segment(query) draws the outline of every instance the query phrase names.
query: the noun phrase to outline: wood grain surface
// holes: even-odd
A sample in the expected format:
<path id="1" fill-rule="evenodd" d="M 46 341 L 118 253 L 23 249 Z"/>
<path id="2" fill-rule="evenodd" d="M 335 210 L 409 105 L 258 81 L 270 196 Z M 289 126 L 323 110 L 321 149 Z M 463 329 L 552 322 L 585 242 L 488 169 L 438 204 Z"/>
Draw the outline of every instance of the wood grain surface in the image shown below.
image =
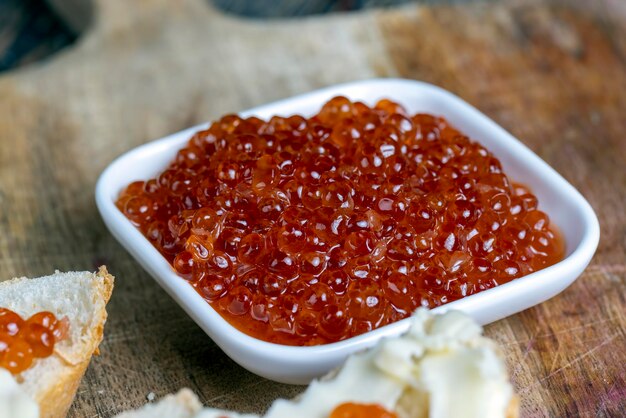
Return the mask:
<path id="1" fill-rule="evenodd" d="M 104 263 L 117 278 L 100 357 L 94 358 L 80 389 L 69 417 L 108 417 L 122 410 L 143 404 L 151 391 L 160 396 L 187 385 L 208 405 L 260 413 L 275 397 L 295 397 L 303 388 L 269 382 L 242 369 L 224 355 L 108 233 L 97 212 L 93 194 L 97 176 L 116 156 L 142 143 L 217 116 L 331 84 L 370 77 L 399 76 L 432 82 L 461 95 L 526 143 L 585 195 L 600 217 L 602 236 L 599 251 L 582 277 L 560 295 L 536 307 L 488 326 L 486 332 L 503 346 L 524 417 L 619 417 L 626 412 L 626 47 L 626 6 L 621 0 L 554 2 L 515 1 L 440 7 L 407 6 L 397 9 L 268 22 L 241 20 L 219 14 L 201 0 L 139 0 L 99 0 L 96 23 L 79 42 L 43 65 L 27 67 L 0 77 L 0 277 L 44 275 L 59 270 L 93 269 Z"/>

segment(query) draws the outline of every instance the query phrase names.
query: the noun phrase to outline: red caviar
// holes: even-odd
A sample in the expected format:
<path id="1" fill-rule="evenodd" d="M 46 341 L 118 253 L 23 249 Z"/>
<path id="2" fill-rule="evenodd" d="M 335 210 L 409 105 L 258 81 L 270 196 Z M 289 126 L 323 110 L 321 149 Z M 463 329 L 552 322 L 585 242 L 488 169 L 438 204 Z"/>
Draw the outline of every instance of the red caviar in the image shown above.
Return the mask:
<path id="1" fill-rule="evenodd" d="M 558 262 L 564 255 L 563 243 L 528 188 L 511 182 L 492 153 L 450 126 L 443 118 L 424 114 L 410 115 L 400 105 L 384 99 L 373 107 L 338 96 L 326 103 L 318 114 L 308 119 L 301 116 L 275 117 L 266 122 L 254 117 L 226 116 L 196 134 L 157 178 L 132 183 L 121 194 L 116 205 L 166 258 L 225 319 L 245 333 L 267 341 L 293 345 L 314 345 L 342 340 L 404 318 L 420 305 L 432 308 L 493 287 Z"/>
<path id="2" fill-rule="evenodd" d="M 36 358 L 44 358 L 50 356 L 54 350 L 55 343 L 62 340 L 67 336 L 69 325 L 67 318 L 59 320 L 50 312 L 45 311 L 37 313 L 25 320 L 18 314 L 6 308 L 0 308 L 0 367 L 8 370 L 13 374 L 18 374 L 28 369 Z"/>
<path id="3" fill-rule="evenodd" d="M 397 418 L 396 414 L 392 412 L 389 412 L 381 406 L 376 404 L 367 404 L 345 403 L 336 407 L 328 418 Z"/>

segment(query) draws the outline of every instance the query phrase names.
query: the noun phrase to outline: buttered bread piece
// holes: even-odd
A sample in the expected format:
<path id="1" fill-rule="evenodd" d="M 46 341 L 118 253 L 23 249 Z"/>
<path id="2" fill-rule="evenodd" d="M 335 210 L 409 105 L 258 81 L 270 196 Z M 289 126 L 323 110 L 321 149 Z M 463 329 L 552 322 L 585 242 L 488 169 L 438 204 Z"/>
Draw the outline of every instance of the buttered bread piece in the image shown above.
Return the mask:
<path id="1" fill-rule="evenodd" d="M 372 349 L 350 356 L 342 367 L 332 377 L 314 381 L 297 400 L 276 400 L 263 418 L 330 418 L 338 406 L 349 404 L 377 405 L 399 418 L 513 418 L 518 416 L 518 406 L 502 355 L 494 342 L 482 335 L 482 328 L 469 317 L 459 311 L 451 311 L 442 315 L 434 315 L 425 309 L 419 309 L 411 318 L 412 323 L 409 331 L 400 337 L 383 339 Z M 259 418 L 259 416 L 206 408 L 199 411 L 192 411 L 183 418 Z M 123 416 L 125 418 L 141 418 L 149 416 L 140 411 Z"/>

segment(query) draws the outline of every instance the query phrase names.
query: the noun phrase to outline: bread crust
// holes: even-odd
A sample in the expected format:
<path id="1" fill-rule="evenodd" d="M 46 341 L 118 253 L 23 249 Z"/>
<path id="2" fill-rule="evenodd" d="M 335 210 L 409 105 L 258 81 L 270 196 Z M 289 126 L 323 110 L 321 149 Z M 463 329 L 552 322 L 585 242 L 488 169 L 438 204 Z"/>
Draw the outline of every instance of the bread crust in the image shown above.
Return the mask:
<path id="1" fill-rule="evenodd" d="M 65 418 L 71 406 L 82 378 L 90 362 L 90 357 L 88 359 L 79 364 L 69 365 L 63 368 L 55 384 L 46 388 L 46 390 L 38 394 L 36 401 L 40 407 L 40 418 Z"/>
<path id="2" fill-rule="evenodd" d="M 514 394 L 511 398 L 507 409 L 505 412 L 505 417 L 508 418 L 519 418 L 519 407 L 520 401 L 518 395 Z"/>
<path id="3" fill-rule="evenodd" d="M 112 294 L 114 285 L 114 276 L 108 273 L 106 266 L 99 266 L 98 272 L 96 273 L 97 277 L 103 278 L 103 285 L 99 296 L 104 300 L 104 305 L 106 306 Z M 102 315 L 98 323 L 99 324 L 92 340 L 94 344 L 94 349 L 90 355 L 99 355 L 99 345 L 102 339 L 104 330 L 104 325 L 108 315 L 106 309 L 102 309 Z"/>

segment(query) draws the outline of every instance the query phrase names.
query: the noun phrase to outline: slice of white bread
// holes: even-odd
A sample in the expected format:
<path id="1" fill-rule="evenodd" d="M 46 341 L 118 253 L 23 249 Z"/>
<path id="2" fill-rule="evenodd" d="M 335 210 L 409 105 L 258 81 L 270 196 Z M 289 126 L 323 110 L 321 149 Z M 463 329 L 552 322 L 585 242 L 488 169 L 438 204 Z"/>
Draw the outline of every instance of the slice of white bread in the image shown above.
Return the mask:
<path id="1" fill-rule="evenodd" d="M 40 406 L 40 418 L 61 418 L 66 416 L 80 382 L 93 354 L 97 353 L 107 315 L 105 307 L 111 295 L 114 279 L 107 271 L 105 267 L 101 267 L 97 273 L 87 272 L 73 272 L 63 273 L 57 272 L 53 275 L 31 279 L 22 277 L 0 282 L 0 307 L 7 308 L 26 318 L 40 311 L 50 311 L 59 319 L 66 317 L 69 319 L 69 333 L 67 338 L 55 345 L 54 353 L 46 358 L 36 360 L 29 369 L 14 377 L 24 391 Z"/>
<path id="2" fill-rule="evenodd" d="M 320 380 L 312 382 L 305 392 L 294 400 L 276 400 L 263 417 L 268 418 L 328 418 L 334 408 L 346 402 L 381 405 L 401 418 L 517 418 L 519 414 L 518 398 L 513 392 L 502 354 L 494 342 L 482 335 L 482 328 L 470 318 L 456 310 L 440 315 L 434 315 L 423 308 L 413 314 L 410 330 L 402 336 L 382 340 L 372 349 L 351 355 L 341 367 Z M 199 409 L 197 398 L 184 389 L 176 395 L 166 397 L 160 403 L 149 405 L 135 412 L 126 412 L 116 418 L 170 418 L 161 407 L 161 403 L 167 404 L 168 411 L 175 407 L 171 403 L 180 402 L 177 418 L 261 418 L 257 415 L 248 415 L 208 408 Z"/>
<path id="3" fill-rule="evenodd" d="M 189 418 L 194 416 L 202 409 L 202 405 L 197 397 L 190 389 L 184 388 L 177 393 L 168 395 L 163 398 L 157 403 L 145 405 L 141 411 L 141 417 L 185 418 Z M 132 418 L 136 417 L 138 413 L 133 411 L 128 411 L 117 416 L 116 418 Z"/>

